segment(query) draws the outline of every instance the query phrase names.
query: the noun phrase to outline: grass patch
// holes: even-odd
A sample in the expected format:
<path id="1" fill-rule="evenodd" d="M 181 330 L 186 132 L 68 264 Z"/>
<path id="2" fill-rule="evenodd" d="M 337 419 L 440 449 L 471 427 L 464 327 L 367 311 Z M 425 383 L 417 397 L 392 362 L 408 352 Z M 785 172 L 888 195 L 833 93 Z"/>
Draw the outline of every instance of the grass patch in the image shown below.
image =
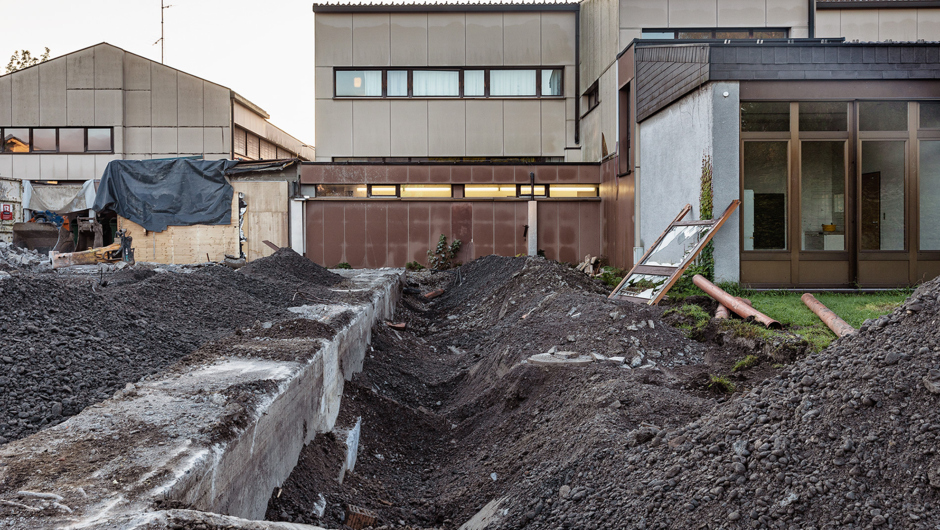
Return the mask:
<path id="1" fill-rule="evenodd" d="M 674 326 L 684 331 L 687 336 L 694 338 L 692 336 L 704 329 L 710 321 L 711 317 L 704 309 L 697 305 L 691 304 L 686 304 L 679 307 L 671 308 L 663 313 L 664 318 L 672 315 L 675 320 Z"/>
<path id="2" fill-rule="evenodd" d="M 747 355 L 746 357 L 736 362 L 732 369 L 732 372 L 736 372 L 746 370 L 758 364 L 759 360 L 758 356 L 752 355 Z"/>
<path id="3" fill-rule="evenodd" d="M 709 381 L 706 387 L 710 390 L 721 393 L 734 393 L 736 390 L 736 386 L 727 377 L 711 374 L 709 374 Z"/>

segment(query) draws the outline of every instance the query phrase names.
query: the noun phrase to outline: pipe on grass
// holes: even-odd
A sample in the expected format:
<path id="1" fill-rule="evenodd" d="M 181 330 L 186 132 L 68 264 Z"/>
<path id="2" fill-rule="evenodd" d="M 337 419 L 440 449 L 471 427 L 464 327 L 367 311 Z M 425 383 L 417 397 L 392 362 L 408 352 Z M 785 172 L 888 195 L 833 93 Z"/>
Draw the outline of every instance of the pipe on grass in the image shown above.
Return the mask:
<path id="1" fill-rule="evenodd" d="M 719 303 L 715 313 L 715 318 L 720 319 L 726 319 L 730 318 L 730 310 L 723 304 Z M 749 299 L 737 297 L 737 299 L 749 306 L 752 305 Z"/>
<path id="2" fill-rule="evenodd" d="M 839 338 L 856 332 L 857 330 L 848 324 L 835 313 L 820 302 L 810 293 L 804 293 L 801 298 L 804 304 L 820 318 Z"/>
<path id="3" fill-rule="evenodd" d="M 697 286 L 710 296 L 742 318 L 747 319 L 755 320 L 772 329 L 782 329 L 782 325 L 777 321 L 758 311 L 740 299 L 729 294 L 702 276 L 696 274 L 693 278 L 693 284 Z"/>

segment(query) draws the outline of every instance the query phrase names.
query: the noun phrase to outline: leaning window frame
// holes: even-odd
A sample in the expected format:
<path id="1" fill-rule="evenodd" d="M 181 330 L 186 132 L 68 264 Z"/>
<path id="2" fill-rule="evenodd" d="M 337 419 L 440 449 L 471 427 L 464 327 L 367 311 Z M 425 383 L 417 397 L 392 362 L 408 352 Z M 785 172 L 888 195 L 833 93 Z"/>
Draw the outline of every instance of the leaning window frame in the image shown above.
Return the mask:
<path id="1" fill-rule="evenodd" d="M 333 67 L 333 99 L 483 99 L 562 99 L 566 97 L 565 90 L 566 70 L 563 65 L 537 65 L 533 66 L 495 66 L 423 67 Z M 490 74 L 491 70 L 535 70 L 535 84 L 536 88 L 535 95 L 502 96 L 494 96 L 490 94 Z M 382 96 L 337 96 L 337 73 L 343 71 L 382 71 Z M 458 96 L 415 96 L 413 79 L 415 70 L 424 71 L 458 71 L 459 81 Z M 484 74 L 484 95 L 466 96 L 464 73 L 468 70 L 482 70 Z M 388 96 L 388 71 L 407 71 L 407 96 Z M 561 93 L 557 95 L 543 95 L 542 84 L 542 71 L 561 70 Z"/>

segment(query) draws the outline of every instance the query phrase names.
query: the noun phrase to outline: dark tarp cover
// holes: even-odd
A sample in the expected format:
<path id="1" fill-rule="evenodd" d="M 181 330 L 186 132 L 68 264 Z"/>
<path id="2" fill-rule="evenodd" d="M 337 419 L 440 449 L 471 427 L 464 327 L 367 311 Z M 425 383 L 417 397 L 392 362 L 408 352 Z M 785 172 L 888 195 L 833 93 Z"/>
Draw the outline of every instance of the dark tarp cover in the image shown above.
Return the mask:
<path id="1" fill-rule="evenodd" d="M 180 226 L 201 224 L 212 225 L 230 224 L 234 189 L 225 178 L 225 172 L 238 162 L 228 160 L 209 161 L 190 159 L 165 159 L 161 160 L 117 160 L 109 163 L 102 177 L 93 209 L 99 211 L 109 207 L 121 216 L 140 225 L 147 230 L 161 232 L 171 225 Z"/>

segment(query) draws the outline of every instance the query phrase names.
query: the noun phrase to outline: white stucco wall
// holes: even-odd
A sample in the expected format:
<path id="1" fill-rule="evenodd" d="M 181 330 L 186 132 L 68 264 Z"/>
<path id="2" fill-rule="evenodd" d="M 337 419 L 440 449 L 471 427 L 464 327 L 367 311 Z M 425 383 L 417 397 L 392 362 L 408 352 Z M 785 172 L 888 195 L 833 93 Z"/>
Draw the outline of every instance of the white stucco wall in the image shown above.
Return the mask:
<path id="1" fill-rule="evenodd" d="M 739 193 L 739 138 L 738 117 L 739 95 L 737 83 L 710 83 L 684 97 L 640 124 L 638 130 L 640 147 L 637 163 L 637 221 L 638 245 L 648 249 L 685 204 L 692 204 L 692 210 L 687 219 L 700 219 L 699 201 L 703 156 L 711 156 L 713 171 L 714 215 L 718 217 Z M 720 281 L 739 281 L 738 221 L 736 212 L 715 236 L 716 278 Z"/>

